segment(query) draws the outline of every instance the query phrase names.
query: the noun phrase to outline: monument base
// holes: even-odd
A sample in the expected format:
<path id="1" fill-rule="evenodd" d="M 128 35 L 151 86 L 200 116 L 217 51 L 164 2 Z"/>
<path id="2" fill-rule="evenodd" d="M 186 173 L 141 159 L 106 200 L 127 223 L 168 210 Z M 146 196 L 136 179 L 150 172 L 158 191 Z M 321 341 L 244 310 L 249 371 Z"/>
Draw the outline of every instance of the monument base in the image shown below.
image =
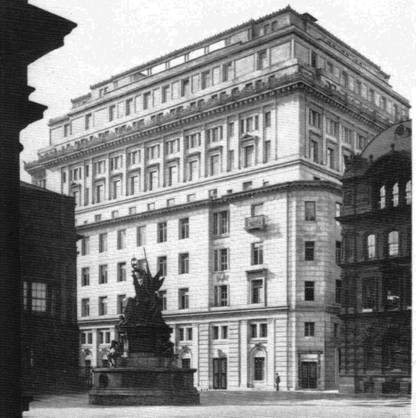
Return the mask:
<path id="1" fill-rule="evenodd" d="M 174 365 L 172 359 L 146 354 L 136 354 L 126 360 L 126 367 L 103 368 L 97 368 L 93 370 L 93 387 L 89 394 L 89 403 L 101 405 L 192 405 L 199 404 L 199 393 L 193 385 L 193 375 L 196 370 L 179 368 Z"/>

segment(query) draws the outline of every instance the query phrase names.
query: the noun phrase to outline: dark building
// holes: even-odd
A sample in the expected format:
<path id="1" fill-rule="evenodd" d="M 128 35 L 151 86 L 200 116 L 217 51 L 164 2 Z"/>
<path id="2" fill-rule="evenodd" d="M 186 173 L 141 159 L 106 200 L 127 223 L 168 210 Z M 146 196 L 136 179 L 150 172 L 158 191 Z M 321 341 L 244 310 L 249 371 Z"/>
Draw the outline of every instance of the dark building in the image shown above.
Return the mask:
<path id="1" fill-rule="evenodd" d="M 27 408 L 27 398 L 21 397 L 20 366 L 20 295 L 21 291 L 20 274 L 19 235 L 19 152 L 22 148 L 19 142 L 19 132 L 29 124 L 42 118 L 45 106 L 29 101 L 29 95 L 34 91 L 27 83 L 27 66 L 45 54 L 63 45 L 63 38 L 75 27 L 74 23 L 29 4 L 26 0 L 8 0 L 0 2 L 0 119 L 0 175 L 2 179 L 0 183 L 0 216 L 2 220 L 0 224 L 0 293 L 2 297 L 0 304 L 1 332 L 0 347 L 1 352 L 0 361 L 0 415 L 5 416 L 21 416 L 21 410 Z"/>
<path id="2" fill-rule="evenodd" d="M 45 390 L 60 390 L 77 384 L 79 345 L 79 335 L 76 320 L 76 235 L 74 223 L 74 202 L 73 198 L 55 193 L 39 187 L 22 182 L 20 191 L 21 207 L 20 249 L 22 258 L 21 269 L 23 292 L 22 308 L 23 315 L 21 325 L 22 375 L 23 389 L 29 393 L 38 393 Z"/>
<path id="3" fill-rule="evenodd" d="M 411 201 L 412 197 L 411 178 L 411 121 L 396 123 L 373 139 L 359 156 L 355 156 L 350 159 L 343 181 L 344 206 L 339 220 L 343 228 L 342 282 L 343 298 L 341 317 L 344 322 L 344 330 L 340 337 L 340 390 L 352 392 L 398 392 L 407 393 L 410 389 L 411 363 Z"/>

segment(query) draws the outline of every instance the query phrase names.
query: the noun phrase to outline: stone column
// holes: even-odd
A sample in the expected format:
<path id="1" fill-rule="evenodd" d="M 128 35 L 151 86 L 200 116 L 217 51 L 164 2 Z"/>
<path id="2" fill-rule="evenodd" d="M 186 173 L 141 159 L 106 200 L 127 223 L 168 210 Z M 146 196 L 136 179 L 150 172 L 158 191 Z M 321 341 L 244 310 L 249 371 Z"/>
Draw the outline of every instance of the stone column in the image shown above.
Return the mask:
<path id="1" fill-rule="evenodd" d="M 248 347 L 247 342 L 248 328 L 248 324 L 247 320 L 241 320 L 240 323 L 240 388 L 247 388 L 248 382 Z"/>
<path id="2" fill-rule="evenodd" d="M 198 385 L 203 389 L 207 389 L 211 386 L 210 377 L 210 358 L 209 353 L 210 349 L 209 338 L 209 323 L 202 323 L 199 327 L 199 362 L 198 366 L 199 372 L 199 378 Z"/>

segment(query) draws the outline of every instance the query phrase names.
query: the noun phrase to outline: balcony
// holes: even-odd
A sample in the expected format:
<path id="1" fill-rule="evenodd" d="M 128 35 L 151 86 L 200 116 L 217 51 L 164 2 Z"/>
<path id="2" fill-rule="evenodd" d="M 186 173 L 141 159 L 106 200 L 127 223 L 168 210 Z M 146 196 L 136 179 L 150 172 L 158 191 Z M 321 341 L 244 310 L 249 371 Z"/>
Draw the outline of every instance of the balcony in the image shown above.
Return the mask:
<path id="1" fill-rule="evenodd" d="M 258 215 L 256 216 L 252 216 L 245 219 L 245 227 L 246 231 L 261 231 L 266 229 L 266 219 L 265 215 Z"/>

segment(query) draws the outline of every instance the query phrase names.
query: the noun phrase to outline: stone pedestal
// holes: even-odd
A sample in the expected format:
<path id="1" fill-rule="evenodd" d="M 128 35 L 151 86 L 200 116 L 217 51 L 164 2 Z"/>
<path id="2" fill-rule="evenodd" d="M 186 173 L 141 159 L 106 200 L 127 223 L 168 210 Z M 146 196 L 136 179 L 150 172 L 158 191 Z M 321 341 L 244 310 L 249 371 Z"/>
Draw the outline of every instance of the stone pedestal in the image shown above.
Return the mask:
<path id="1" fill-rule="evenodd" d="M 127 337 L 129 352 L 127 358 L 117 358 L 116 367 L 108 368 L 97 368 L 93 370 L 93 387 L 88 395 L 90 404 L 107 405 L 176 405 L 199 404 L 199 393 L 193 385 L 193 375 L 196 370 L 179 368 L 175 365 L 172 352 L 169 348 L 169 337 L 171 329 L 165 325 L 159 326 L 126 326 L 123 331 Z"/>

